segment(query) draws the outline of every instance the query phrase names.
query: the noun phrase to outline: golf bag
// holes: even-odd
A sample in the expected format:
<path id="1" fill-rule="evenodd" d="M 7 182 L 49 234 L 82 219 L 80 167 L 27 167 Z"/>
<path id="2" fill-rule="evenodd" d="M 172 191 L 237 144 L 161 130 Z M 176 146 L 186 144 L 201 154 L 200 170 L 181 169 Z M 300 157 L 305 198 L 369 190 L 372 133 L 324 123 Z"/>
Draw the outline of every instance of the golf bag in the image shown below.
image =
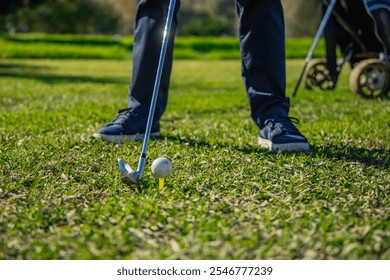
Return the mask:
<path id="1" fill-rule="evenodd" d="M 306 89 L 318 88 L 322 90 L 331 90 L 336 88 L 339 75 L 344 64 L 348 63 L 351 67 L 350 84 L 352 91 L 366 98 L 372 98 L 387 95 L 390 88 L 390 0 L 337 0 L 332 7 L 331 14 L 324 29 L 324 33 L 326 48 L 326 62 L 321 59 L 317 59 L 310 61 L 305 69 L 303 76 L 302 81 Z M 328 8 L 330 0 L 323 0 L 324 11 Z M 339 60 L 337 53 L 342 54 Z"/>

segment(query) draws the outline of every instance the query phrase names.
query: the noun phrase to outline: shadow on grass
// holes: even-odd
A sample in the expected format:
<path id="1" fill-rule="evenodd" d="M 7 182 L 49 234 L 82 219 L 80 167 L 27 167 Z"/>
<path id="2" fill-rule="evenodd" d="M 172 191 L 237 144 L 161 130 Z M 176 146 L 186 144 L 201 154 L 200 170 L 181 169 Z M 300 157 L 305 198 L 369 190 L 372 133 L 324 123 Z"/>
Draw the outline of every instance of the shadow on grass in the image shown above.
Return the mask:
<path id="1" fill-rule="evenodd" d="M 50 69 L 53 69 L 53 67 L 41 66 L 30 65 L 26 64 L 8 63 L 0 63 L 0 77 L 18 78 L 18 79 L 22 78 L 33 79 L 41 81 L 49 84 L 62 83 L 81 83 L 118 84 L 128 84 L 128 81 L 120 78 L 95 77 L 80 75 L 66 75 L 50 74 Z"/>
<path id="2" fill-rule="evenodd" d="M 5 71 L 32 71 L 48 69 L 51 68 L 46 66 L 30 65 L 26 64 L 10 63 L 0 63 L 0 70 L 2 75 Z"/>
<path id="3" fill-rule="evenodd" d="M 361 147 L 349 146 L 340 146 L 332 144 L 321 146 L 312 146 L 310 154 L 316 157 L 324 157 L 328 159 L 335 160 L 342 160 L 352 162 L 358 162 L 367 166 L 373 166 L 381 169 L 388 170 L 390 167 L 390 150 L 384 149 L 370 149 Z"/>
<path id="4" fill-rule="evenodd" d="M 55 36 L 50 36 L 36 37 L 14 36 L 5 36 L 4 39 L 11 42 L 15 42 L 25 44 L 30 44 L 32 45 L 38 43 L 47 43 L 64 44 L 68 44 L 86 46 L 84 45 L 91 46 L 102 46 L 119 45 L 120 41 L 113 38 L 108 37 L 86 36 L 81 36 L 73 35 L 69 36 L 63 35 Z"/>
<path id="5" fill-rule="evenodd" d="M 187 146 L 195 148 L 199 147 L 203 147 L 213 149 L 230 149 L 235 150 L 241 152 L 245 154 L 260 153 L 265 154 L 269 153 L 270 154 L 274 154 L 274 153 L 259 147 L 248 144 L 244 146 L 236 145 L 226 142 L 210 143 L 204 140 L 194 139 L 188 136 L 179 136 L 167 135 L 163 137 L 167 139 L 167 140 L 181 144 Z"/>
<path id="6" fill-rule="evenodd" d="M 351 162 L 357 162 L 369 166 L 373 166 L 380 169 L 388 170 L 390 167 L 390 150 L 382 149 L 370 149 L 361 147 L 349 146 L 340 146 L 329 144 L 331 145 L 319 146 L 312 145 L 309 152 L 297 152 L 283 153 L 286 155 L 295 155 L 300 154 L 309 156 L 315 158 L 325 158 L 331 160 L 339 160 Z M 250 144 L 243 146 L 233 145 L 227 142 L 221 142 L 212 144 L 204 140 L 198 140 L 188 137 L 167 135 L 165 139 L 184 145 L 196 148 L 197 147 L 204 147 L 212 149 L 232 149 L 247 154 L 251 154 L 256 153 L 264 155 L 274 155 L 278 152 L 272 152 Z"/>

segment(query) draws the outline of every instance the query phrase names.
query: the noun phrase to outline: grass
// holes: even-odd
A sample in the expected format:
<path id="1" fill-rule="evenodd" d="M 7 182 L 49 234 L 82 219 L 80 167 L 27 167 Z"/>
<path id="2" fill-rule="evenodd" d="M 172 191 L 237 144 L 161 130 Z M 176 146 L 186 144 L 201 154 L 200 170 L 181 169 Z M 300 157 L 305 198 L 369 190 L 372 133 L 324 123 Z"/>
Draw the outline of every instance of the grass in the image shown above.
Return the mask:
<path id="1" fill-rule="evenodd" d="M 132 166 L 136 166 L 142 143 L 127 142 L 123 146 L 104 143 L 91 137 L 94 131 L 112 119 L 116 110 L 126 106 L 130 67 L 130 60 L 1 59 L 0 64 L 0 144 L 0 259 L 390 259 L 389 172 L 390 147 L 389 100 L 366 100 L 354 95 L 348 87 L 348 69 L 344 70 L 338 89 L 331 92 L 301 90 L 292 102 L 291 115 L 300 118 L 299 129 L 310 139 L 311 153 L 273 153 L 260 149 L 256 144 L 256 128 L 250 119 L 246 96 L 240 74 L 240 62 L 236 60 L 179 60 L 174 63 L 169 105 L 162 122 L 163 139 L 149 143 L 147 167 L 158 155 L 172 159 L 174 170 L 172 176 L 167 179 L 165 189 L 160 190 L 148 167 L 138 188 L 125 186 L 120 183 L 116 162 L 117 157 L 124 157 Z M 288 60 L 288 92 L 292 89 L 302 65 L 303 60 Z"/>
<path id="2" fill-rule="evenodd" d="M 37 34 L 0 35 L 0 58 L 51 58 L 74 59 L 130 59 L 133 40 L 132 36 L 119 36 L 75 35 Z M 211 60 L 230 59 L 239 59 L 240 57 L 238 38 L 192 37 L 178 37 L 175 41 L 175 50 L 174 55 L 175 59 L 207 59 Z M 287 40 L 286 45 L 286 54 L 288 58 L 301 58 L 305 57 L 309 48 L 312 43 L 312 38 L 304 38 L 296 39 L 292 38 Z M 321 41 L 314 57 L 322 57 L 324 53 L 323 41 Z"/>

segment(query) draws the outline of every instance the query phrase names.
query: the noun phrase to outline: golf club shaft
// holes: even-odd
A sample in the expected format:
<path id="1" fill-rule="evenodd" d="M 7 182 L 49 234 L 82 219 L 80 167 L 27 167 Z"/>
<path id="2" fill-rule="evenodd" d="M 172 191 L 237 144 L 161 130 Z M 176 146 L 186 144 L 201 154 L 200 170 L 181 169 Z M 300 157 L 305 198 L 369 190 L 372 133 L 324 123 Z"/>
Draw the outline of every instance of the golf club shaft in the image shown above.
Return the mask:
<path id="1" fill-rule="evenodd" d="M 306 71 L 307 66 L 311 59 L 314 53 L 316 47 L 325 29 L 327 24 L 336 4 L 337 0 L 332 0 L 332 1 L 329 5 L 321 23 L 317 32 L 315 38 L 311 47 L 307 55 L 305 60 L 305 64 L 301 72 L 298 80 L 290 97 L 294 97 L 296 94 L 300 84 Z"/>
<path id="2" fill-rule="evenodd" d="M 138 179 L 141 179 L 145 164 L 147 149 L 151 131 L 157 99 L 160 86 L 160 83 L 163 70 L 167 47 L 169 39 L 174 12 L 176 0 L 170 0 L 166 22 L 163 37 L 160 55 L 158 65 L 155 81 L 153 93 L 147 123 L 142 150 L 140 158 L 138 165 L 137 174 Z"/>

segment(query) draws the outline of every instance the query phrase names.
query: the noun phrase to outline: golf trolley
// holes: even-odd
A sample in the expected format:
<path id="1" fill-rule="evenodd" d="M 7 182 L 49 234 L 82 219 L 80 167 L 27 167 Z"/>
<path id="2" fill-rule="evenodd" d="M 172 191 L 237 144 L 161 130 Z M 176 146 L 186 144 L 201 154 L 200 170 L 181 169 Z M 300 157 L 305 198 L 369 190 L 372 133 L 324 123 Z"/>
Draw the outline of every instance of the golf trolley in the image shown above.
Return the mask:
<path id="1" fill-rule="evenodd" d="M 311 48 L 306 58 L 304 67 L 291 96 L 295 96 L 301 82 L 308 89 L 332 90 L 336 88 L 339 75 L 345 63 L 349 63 L 352 69 L 349 80 L 351 91 L 366 98 L 373 98 L 387 95 L 390 89 L 390 0 L 323 0 L 324 16 Z M 326 46 L 326 61 L 322 59 L 310 60 L 322 34 L 324 34 Z M 336 55 L 341 52 L 341 59 Z"/>

